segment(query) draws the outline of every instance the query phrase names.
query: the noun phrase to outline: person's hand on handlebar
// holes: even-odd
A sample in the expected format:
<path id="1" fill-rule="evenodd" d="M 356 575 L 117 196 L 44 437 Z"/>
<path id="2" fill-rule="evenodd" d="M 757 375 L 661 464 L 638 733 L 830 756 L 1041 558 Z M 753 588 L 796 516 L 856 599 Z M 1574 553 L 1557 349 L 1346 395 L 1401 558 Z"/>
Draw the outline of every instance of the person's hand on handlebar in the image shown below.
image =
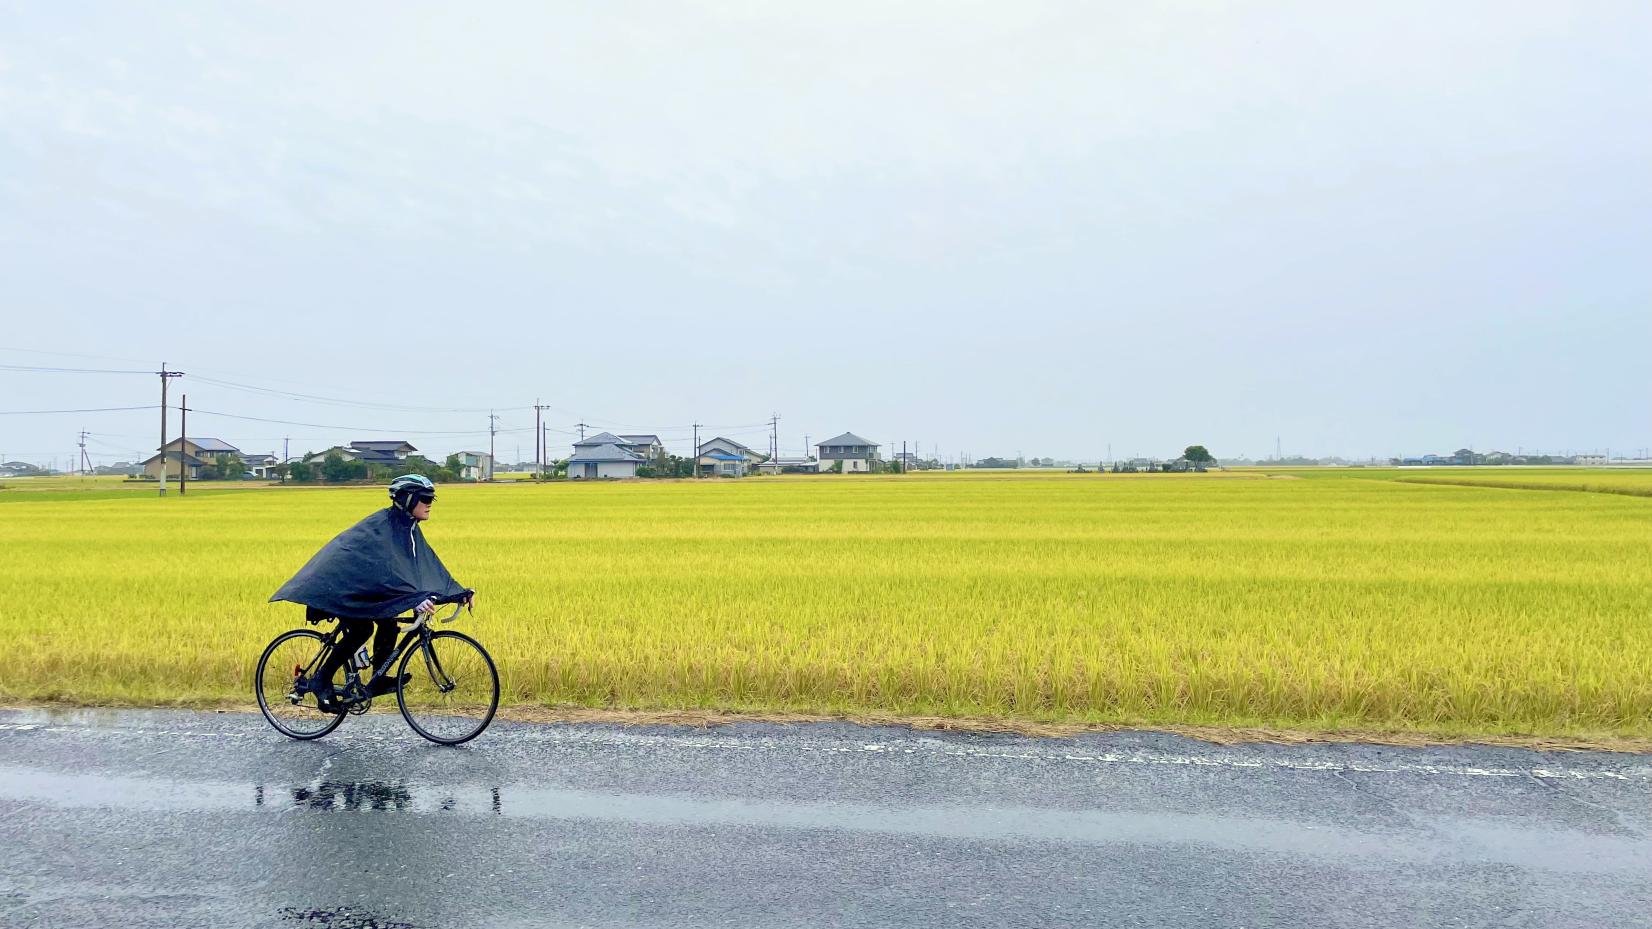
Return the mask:
<path id="1" fill-rule="evenodd" d="M 434 599 L 428 597 L 414 607 L 415 614 L 426 615 L 433 614 L 436 610 L 436 604 Z"/>

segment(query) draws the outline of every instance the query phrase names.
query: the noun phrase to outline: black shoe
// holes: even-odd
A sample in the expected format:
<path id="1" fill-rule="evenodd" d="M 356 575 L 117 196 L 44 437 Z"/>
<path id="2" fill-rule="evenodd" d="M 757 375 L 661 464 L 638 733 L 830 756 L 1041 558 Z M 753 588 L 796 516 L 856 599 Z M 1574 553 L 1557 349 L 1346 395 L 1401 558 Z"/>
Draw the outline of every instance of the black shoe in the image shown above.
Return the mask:
<path id="1" fill-rule="evenodd" d="M 395 693 L 399 683 L 405 683 L 412 677 L 411 673 L 405 673 L 400 676 L 399 682 L 388 677 L 382 678 L 373 682 L 370 688 L 370 695 L 375 696 L 381 696 Z"/>
<path id="2" fill-rule="evenodd" d="M 325 713 L 333 713 L 342 709 L 335 690 L 331 682 L 321 681 L 311 681 L 309 690 L 316 696 L 318 709 Z"/>

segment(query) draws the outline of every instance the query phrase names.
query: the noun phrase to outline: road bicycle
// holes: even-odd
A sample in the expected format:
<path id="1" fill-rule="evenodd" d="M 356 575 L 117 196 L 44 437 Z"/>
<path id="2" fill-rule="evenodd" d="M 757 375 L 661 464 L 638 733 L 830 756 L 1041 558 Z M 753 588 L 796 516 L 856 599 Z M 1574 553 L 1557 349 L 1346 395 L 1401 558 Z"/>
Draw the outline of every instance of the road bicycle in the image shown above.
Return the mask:
<path id="1" fill-rule="evenodd" d="M 255 671 L 254 688 L 262 714 L 277 731 L 297 740 L 319 739 L 337 728 L 347 715 L 363 714 L 373 705 L 372 686 L 397 668 L 395 694 L 401 714 L 412 729 L 431 742 L 455 746 L 475 738 L 488 726 L 497 708 L 500 686 L 495 664 L 485 649 L 471 637 L 452 630 L 433 631 L 432 622 L 451 623 L 468 603 L 469 591 L 456 597 L 436 599 L 438 605 L 453 604 L 453 612 L 437 620 L 434 613 L 418 614 L 400 625 L 407 633 L 378 669 L 372 669 L 365 644 L 334 675 L 334 699 L 330 708 L 323 708 L 314 692 L 313 676 L 339 641 L 340 625 L 325 633 L 308 629 L 295 629 L 279 635 L 265 648 Z M 362 670 L 373 670 L 367 682 L 360 679 Z"/>

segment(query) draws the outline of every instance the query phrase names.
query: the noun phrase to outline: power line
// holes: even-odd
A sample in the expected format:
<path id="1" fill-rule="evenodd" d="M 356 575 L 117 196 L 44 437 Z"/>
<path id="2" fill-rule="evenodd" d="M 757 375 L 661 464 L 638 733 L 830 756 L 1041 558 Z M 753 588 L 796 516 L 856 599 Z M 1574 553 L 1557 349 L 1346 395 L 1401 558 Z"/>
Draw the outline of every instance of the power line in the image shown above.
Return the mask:
<path id="1" fill-rule="evenodd" d="M 450 431 L 426 430 L 415 430 L 347 425 L 323 424 L 258 417 L 192 408 L 198 414 L 210 415 L 248 421 L 356 432 L 381 433 L 391 433 L 440 437 L 474 436 L 487 434 L 488 430 Z M 513 430 L 501 430 L 501 432 L 508 432 Z"/>
<path id="2" fill-rule="evenodd" d="M 275 388 L 262 387 L 192 374 L 192 379 L 198 382 L 232 389 L 278 396 L 304 402 L 409 412 L 464 413 L 490 412 L 500 407 L 455 408 L 447 407 L 433 407 L 399 404 L 391 404 L 316 395 Z"/>
<path id="3" fill-rule="evenodd" d="M 0 411 L 0 415 L 36 415 L 82 413 L 143 410 L 157 409 L 155 405 L 121 407 L 72 409 L 42 410 L 20 410 Z M 154 372 L 144 372 L 150 374 Z"/>
<path id="4" fill-rule="evenodd" d="M 16 365 L 0 363 L 0 370 L 22 371 L 40 373 L 110 374 L 127 374 L 153 376 L 155 372 L 143 370 L 129 369 L 97 369 Z"/>

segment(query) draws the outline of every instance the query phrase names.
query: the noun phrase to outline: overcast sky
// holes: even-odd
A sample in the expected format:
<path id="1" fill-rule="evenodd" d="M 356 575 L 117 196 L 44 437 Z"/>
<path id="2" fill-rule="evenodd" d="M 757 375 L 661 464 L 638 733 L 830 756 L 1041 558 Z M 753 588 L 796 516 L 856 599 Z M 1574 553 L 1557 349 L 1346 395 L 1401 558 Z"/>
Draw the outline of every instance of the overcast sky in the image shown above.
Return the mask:
<path id="1" fill-rule="evenodd" d="M 433 455 L 486 445 L 487 407 L 501 416 L 500 456 L 531 455 L 532 402 L 542 397 L 560 454 L 575 423 L 658 433 L 683 452 L 694 421 L 762 448 L 769 414 L 779 412 L 783 452 L 849 429 L 883 443 L 914 440 L 949 455 L 1168 456 L 1197 441 L 1221 456 L 1300 453 L 1365 457 L 1457 449 L 1635 449 L 1652 444 L 1652 3 L 1030 3 L 441 4 L 0 4 L 0 366 L 185 369 L 192 432 L 259 452 L 402 434 Z M 84 427 L 101 462 L 150 453 L 159 437 L 156 412 L 0 416 L 0 455 L 67 459 Z M 0 411 L 155 404 L 156 377 L 0 370 Z M 387 406 L 343 406 L 230 387 L 204 379 Z M 227 419 L 206 410 L 320 426 Z"/>

